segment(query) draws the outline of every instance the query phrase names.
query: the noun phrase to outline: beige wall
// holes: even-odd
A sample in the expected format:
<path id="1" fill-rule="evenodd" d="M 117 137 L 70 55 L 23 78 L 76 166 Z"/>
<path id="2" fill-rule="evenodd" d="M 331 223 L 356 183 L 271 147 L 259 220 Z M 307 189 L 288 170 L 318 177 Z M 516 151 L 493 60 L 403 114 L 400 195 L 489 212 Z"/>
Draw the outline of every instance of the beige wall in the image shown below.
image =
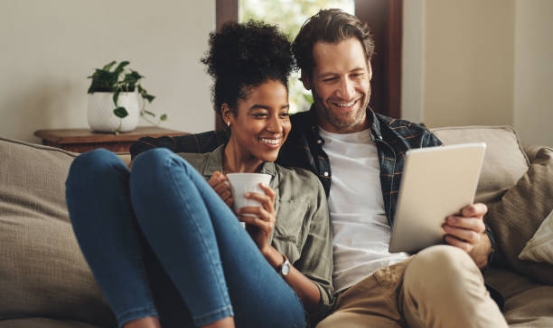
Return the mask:
<path id="1" fill-rule="evenodd" d="M 553 39 L 549 34 L 553 27 L 553 0 L 410 0 L 404 2 L 404 30 L 402 110 L 405 118 L 424 122 L 430 127 L 454 125 L 510 125 L 515 127 L 524 143 L 553 145 L 553 129 L 546 129 L 553 120 L 553 64 Z"/>
<path id="2" fill-rule="evenodd" d="M 553 146 L 553 37 L 551 33 L 553 29 L 553 0 L 517 0 L 515 21 L 516 31 L 515 64 L 514 125 L 523 141 L 528 144 L 537 144 Z"/>
<path id="3" fill-rule="evenodd" d="M 188 1 L 170 0 L 155 2 L 142 0 L 94 1 L 54 0 L 1 0 L 0 8 L 0 136 L 36 142 L 33 132 L 37 129 L 50 128 L 86 127 L 87 76 L 96 68 L 112 60 L 130 60 L 133 67 L 145 75 L 144 86 L 157 97 L 151 108 L 170 114 L 170 120 L 162 126 L 191 132 L 197 132 L 212 129 L 214 121 L 209 92 L 211 81 L 199 61 L 207 48 L 207 36 L 215 24 L 215 1 L 196 1 L 192 9 Z M 549 36 L 553 27 L 553 0 L 405 0 L 404 5 L 404 33 L 402 109 L 405 118 L 424 123 L 431 127 L 450 125 L 505 124 L 514 126 L 525 143 L 553 145 L 553 129 L 548 128 L 553 119 L 553 39 Z"/>
<path id="4" fill-rule="evenodd" d="M 97 68 L 113 60 L 130 60 L 130 66 L 146 76 L 142 85 L 157 97 L 150 108 L 169 114 L 169 121 L 162 126 L 186 131 L 197 132 L 213 128 L 213 113 L 210 100 L 210 80 L 199 61 L 207 48 L 207 35 L 215 27 L 215 1 L 195 1 L 192 8 L 189 1 L 175 0 L 157 1 L 135 0 L 106 0 L 86 1 L 64 0 L 1 0 L 0 5 L 0 105 L 0 136 L 38 142 L 33 133 L 36 129 L 53 128 L 88 127 L 86 117 L 87 89 L 91 80 L 86 78 Z"/>

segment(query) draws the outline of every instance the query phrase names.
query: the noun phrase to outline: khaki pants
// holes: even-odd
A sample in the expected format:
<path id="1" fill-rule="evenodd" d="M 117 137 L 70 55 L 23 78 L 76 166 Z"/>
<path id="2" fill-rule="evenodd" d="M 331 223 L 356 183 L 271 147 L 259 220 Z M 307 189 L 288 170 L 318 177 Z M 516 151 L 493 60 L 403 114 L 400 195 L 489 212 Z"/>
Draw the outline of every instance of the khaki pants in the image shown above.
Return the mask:
<path id="1" fill-rule="evenodd" d="M 487 291 L 480 271 L 469 256 L 463 251 L 455 247 L 442 245 L 428 248 L 402 262 L 380 270 L 338 295 L 336 306 L 331 314 L 317 325 L 316 328 L 381 328 L 404 327 L 416 328 L 420 327 L 469 328 L 474 327 L 491 328 L 508 326 L 500 310 Z"/>

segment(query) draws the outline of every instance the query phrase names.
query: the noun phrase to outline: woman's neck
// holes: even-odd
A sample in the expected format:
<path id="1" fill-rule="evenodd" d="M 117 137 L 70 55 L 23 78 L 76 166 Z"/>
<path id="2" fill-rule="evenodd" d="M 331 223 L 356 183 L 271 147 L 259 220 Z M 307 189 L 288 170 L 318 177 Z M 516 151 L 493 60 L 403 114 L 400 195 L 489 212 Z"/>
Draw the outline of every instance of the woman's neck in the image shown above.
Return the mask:
<path id="1" fill-rule="evenodd" d="M 223 153 L 223 174 L 232 173 L 249 173 L 260 172 L 260 171 L 264 162 L 252 156 L 248 153 L 245 155 L 242 148 L 238 147 L 233 143 L 229 142 L 226 146 Z"/>

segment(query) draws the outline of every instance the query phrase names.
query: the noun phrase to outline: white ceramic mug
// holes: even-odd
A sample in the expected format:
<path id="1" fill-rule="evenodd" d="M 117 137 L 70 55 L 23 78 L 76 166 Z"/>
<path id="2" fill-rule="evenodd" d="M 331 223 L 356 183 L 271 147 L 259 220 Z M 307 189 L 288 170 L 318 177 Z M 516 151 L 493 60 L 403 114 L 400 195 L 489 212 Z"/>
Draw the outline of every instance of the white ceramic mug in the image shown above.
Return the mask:
<path id="1" fill-rule="evenodd" d="M 226 175 L 229 181 L 232 194 L 234 201 L 234 210 L 244 207 L 255 206 L 261 206 L 261 204 L 255 200 L 243 198 L 246 192 L 254 192 L 264 194 L 264 191 L 259 186 L 260 182 L 268 186 L 271 179 L 271 175 L 262 173 L 230 173 Z"/>

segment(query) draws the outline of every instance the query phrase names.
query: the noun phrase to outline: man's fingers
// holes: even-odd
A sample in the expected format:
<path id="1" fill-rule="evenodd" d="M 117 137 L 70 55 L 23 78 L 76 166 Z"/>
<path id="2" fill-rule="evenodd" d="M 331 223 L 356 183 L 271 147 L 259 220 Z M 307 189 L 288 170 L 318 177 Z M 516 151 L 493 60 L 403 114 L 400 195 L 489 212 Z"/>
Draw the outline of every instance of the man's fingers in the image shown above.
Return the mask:
<path id="1" fill-rule="evenodd" d="M 461 214 L 462 216 L 467 217 L 483 217 L 487 212 L 487 207 L 485 204 L 481 203 L 477 203 L 466 206 L 462 209 Z"/>

